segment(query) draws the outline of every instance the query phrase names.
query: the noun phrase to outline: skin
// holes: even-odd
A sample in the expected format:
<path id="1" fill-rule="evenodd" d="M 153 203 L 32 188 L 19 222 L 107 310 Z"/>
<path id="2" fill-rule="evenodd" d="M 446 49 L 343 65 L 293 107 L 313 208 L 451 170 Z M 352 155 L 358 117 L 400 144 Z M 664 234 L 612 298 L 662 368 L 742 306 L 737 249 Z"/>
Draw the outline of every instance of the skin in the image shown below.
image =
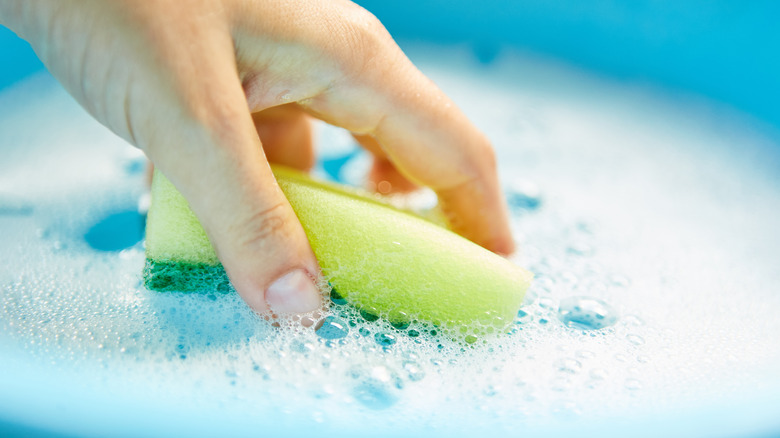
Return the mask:
<path id="1" fill-rule="evenodd" d="M 237 292 L 260 314 L 302 313 L 322 306 L 320 295 L 315 301 L 296 298 L 297 290 L 310 289 L 320 270 L 301 226 L 270 171 L 269 161 L 307 170 L 313 165 L 311 117 L 351 130 L 357 141 L 376 156 L 370 179 L 380 191 L 406 191 L 425 185 L 435 191 L 453 230 L 496 253 L 509 254 L 514 250 L 505 203 L 499 190 L 494 153 L 488 140 L 473 126 L 447 96 L 411 64 L 375 16 L 347 0 L 294 0 L 0 0 L 0 22 L 28 40 L 49 70 L 91 115 L 125 140 L 141 149 L 183 194 L 204 227 Z M 282 288 L 271 287 L 287 273 L 305 272 Z"/>

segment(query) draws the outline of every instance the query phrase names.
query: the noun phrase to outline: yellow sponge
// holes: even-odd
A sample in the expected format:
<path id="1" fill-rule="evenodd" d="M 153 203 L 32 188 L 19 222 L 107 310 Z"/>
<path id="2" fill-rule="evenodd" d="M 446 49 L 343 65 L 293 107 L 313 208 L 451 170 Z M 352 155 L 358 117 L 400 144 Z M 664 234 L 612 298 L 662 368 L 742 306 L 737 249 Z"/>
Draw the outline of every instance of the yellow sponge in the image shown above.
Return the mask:
<path id="1" fill-rule="evenodd" d="M 337 292 L 351 304 L 368 312 L 395 321 L 427 321 L 464 335 L 506 330 L 515 317 L 531 279 L 531 274 L 508 261 L 448 230 L 410 213 L 394 208 L 368 195 L 331 184 L 318 182 L 297 171 L 276 167 L 274 171 L 278 182 L 302 224 L 325 277 Z M 184 199 L 161 173 L 155 173 L 152 189 L 152 202 L 147 222 L 145 283 L 150 290 L 230 290 L 229 282 L 203 230 Z"/>

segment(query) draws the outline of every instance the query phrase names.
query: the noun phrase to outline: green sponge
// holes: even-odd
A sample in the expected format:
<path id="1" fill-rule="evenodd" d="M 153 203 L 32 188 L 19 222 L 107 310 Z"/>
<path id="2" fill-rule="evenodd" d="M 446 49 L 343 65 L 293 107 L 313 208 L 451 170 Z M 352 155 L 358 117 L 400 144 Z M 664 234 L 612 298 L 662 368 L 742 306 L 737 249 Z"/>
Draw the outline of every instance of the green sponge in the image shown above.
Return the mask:
<path id="1" fill-rule="evenodd" d="M 386 204 L 367 194 L 335 185 L 316 181 L 297 171 L 276 167 L 274 172 L 278 182 L 302 224 L 325 277 L 337 292 L 351 304 L 369 313 L 386 317 L 392 321 L 426 321 L 463 334 L 476 334 L 504 330 L 512 323 L 531 280 L 531 274 L 499 256 L 436 224 Z M 155 172 L 152 188 L 152 202 L 147 221 L 145 283 L 148 289 L 163 291 L 231 290 L 230 284 L 205 233 L 184 199 L 161 173 Z"/>

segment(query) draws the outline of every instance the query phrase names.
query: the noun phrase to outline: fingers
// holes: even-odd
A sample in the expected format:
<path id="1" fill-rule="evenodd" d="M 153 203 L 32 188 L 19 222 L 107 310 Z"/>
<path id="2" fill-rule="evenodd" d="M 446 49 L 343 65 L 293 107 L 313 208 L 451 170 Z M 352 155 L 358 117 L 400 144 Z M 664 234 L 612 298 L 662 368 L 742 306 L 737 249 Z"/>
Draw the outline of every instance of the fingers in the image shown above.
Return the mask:
<path id="1" fill-rule="evenodd" d="M 313 149 L 313 135 L 310 117 L 295 104 L 288 104 L 270 108 L 256 113 L 252 117 L 258 134 L 262 142 L 266 158 L 270 162 L 287 166 L 303 171 L 308 171 L 313 167 L 315 160 Z"/>
<path id="2" fill-rule="evenodd" d="M 374 139 L 392 167 L 379 163 L 376 172 L 388 175 L 395 171 L 413 183 L 430 187 L 438 194 L 441 207 L 456 232 L 493 251 L 504 254 L 513 253 L 514 245 L 509 226 L 507 210 L 498 181 L 494 152 L 488 140 L 441 90 L 412 65 L 377 20 L 365 11 L 353 19 L 356 24 L 349 28 L 352 44 L 343 55 L 332 51 L 332 41 L 328 46 L 340 63 L 342 75 L 320 88 L 311 85 L 310 90 L 319 90 L 298 100 L 299 104 L 312 115 L 361 135 L 368 135 Z"/>
<path id="3" fill-rule="evenodd" d="M 375 139 L 369 135 L 353 135 L 356 141 L 373 155 L 373 162 L 368 177 L 369 188 L 382 194 L 401 193 L 405 193 L 412 192 L 420 187 L 410 181 L 400 173 L 393 163 L 388 159 Z"/>

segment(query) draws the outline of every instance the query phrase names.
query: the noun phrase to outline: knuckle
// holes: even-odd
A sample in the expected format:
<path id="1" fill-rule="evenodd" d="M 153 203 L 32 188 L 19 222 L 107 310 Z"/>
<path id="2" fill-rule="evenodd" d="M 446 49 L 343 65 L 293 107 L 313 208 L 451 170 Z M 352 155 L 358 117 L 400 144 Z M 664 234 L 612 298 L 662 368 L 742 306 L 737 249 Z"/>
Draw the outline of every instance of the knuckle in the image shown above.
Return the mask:
<path id="1" fill-rule="evenodd" d="M 362 8 L 354 8 L 345 18 L 341 23 L 342 28 L 340 33 L 343 39 L 342 43 L 348 48 L 347 52 L 350 57 L 350 61 L 354 63 L 357 59 L 357 65 L 361 70 L 370 64 L 375 58 L 386 50 L 387 44 L 393 40 L 387 31 L 380 21 L 374 15 Z"/>
<path id="2" fill-rule="evenodd" d="M 262 208 L 250 215 L 244 220 L 239 223 L 233 230 L 238 238 L 238 241 L 241 248 L 250 252 L 264 251 L 278 238 L 285 238 L 289 218 L 283 203 L 279 203 L 269 208 Z"/>

